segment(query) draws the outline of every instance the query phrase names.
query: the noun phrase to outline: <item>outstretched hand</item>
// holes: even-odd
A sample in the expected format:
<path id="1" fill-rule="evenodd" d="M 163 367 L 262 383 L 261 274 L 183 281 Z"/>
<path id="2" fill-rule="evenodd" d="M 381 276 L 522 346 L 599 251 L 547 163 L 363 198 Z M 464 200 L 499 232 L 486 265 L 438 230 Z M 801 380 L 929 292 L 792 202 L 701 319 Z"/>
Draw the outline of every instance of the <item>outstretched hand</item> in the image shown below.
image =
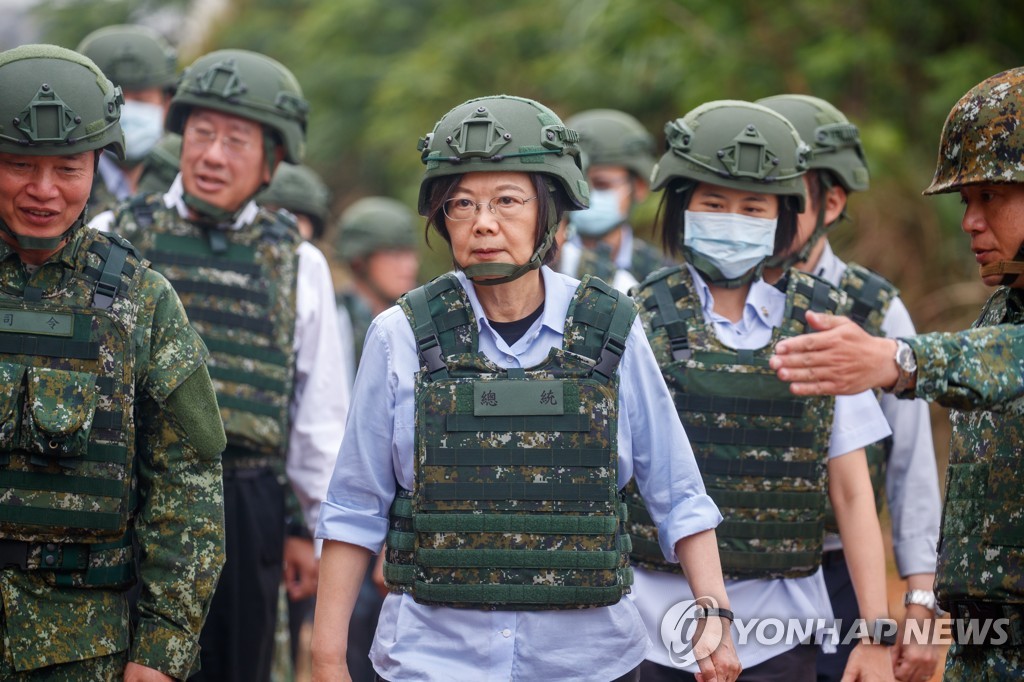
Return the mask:
<path id="1" fill-rule="evenodd" d="M 887 388 L 895 384 L 898 374 L 894 360 L 896 345 L 894 340 L 872 336 L 847 317 L 807 312 L 807 321 L 816 332 L 787 339 L 779 343 L 769 363 L 780 379 L 791 383 L 790 392 L 799 395 L 852 395 L 871 388 Z"/>

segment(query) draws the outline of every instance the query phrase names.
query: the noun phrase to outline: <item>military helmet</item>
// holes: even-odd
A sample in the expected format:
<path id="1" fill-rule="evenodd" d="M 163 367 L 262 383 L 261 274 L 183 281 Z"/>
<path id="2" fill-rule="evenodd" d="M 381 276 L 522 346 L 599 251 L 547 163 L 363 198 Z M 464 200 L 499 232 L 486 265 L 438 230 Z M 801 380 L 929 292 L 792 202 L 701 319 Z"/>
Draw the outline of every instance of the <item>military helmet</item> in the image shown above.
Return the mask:
<path id="1" fill-rule="evenodd" d="M 557 115 L 545 106 L 535 101 L 518 97 L 499 95 L 470 100 L 452 109 L 440 119 L 431 133 L 420 139 L 418 148 L 426 168 L 420 187 L 418 210 L 421 215 L 427 215 L 429 190 L 432 181 L 442 177 L 481 171 L 502 171 L 546 174 L 556 181 L 571 204 L 577 208 L 586 208 L 589 194 L 586 181 L 582 175 L 578 134 L 564 125 Z"/>
<path id="2" fill-rule="evenodd" d="M 342 214 L 338 222 L 334 249 L 340 258 L 349 263 L 381 250 L 400 249 L 417 249 L 415 214 L 411 209 L 397 200 L 385 197 L 366 197 L 351 204 Z"/>
<path id="3" fill-rule="evenodd" d="M 954 105 L 945 122 L 940 138 L 937 162 L 933 180 L 923 193 L 927 195 L 958 191 L 961 186 L 980 183 L 1024 183 L 1024 167 L 1021 163 L 1021 151 L 1024 147 L 1024 127 L 1021 123 L 1024 112 L 1024 67 L 1018 67 L 994 75 L 973 87 Z"/>
<path id="4" fill-rule="evenodd" d="M 754 192 L 794 198 L 797 213 L 803 210 L 806 192 L 802 176 L 806 172 L 810 150 L 787 120 L 772 110 L 754 103 L 734 100 L 721 100 L 706 103 L 692 110 L 683 117 L 667 123 L 665 129 L 667 150 L 659 160 L 652 177 L 652 189 L 664 189 L 672 179 L 681 178 Z"/>
<path id="5" fill-rule="evenodd" d="M 257 203 L 282 207 L 294 213 L 307 215 L 314 224 L 314 235 L 322 235 L 329 216 L 330 208 L 329 190 L 318 174 L 307 166 L 288 163 L 280 163 L 277 168 L 269 186 L 255 198 Z"/>
<path id="6" fill-rule="evenodd" d="M 0 53 L 0 148 L 0 152 L 34 155 L 67 155 L 107 148 L 121 159 L 125 158 L 123 134 L 119 122 L 123 98 L 121 89 L 115 86 L 91 60 L 76 52 L 53 45 L 25 45 Z"/>
<path id="7" fill-rule="evenodd" d="M 655 142 L 653 136 L 632 116 L 624 112 L 610 109 L 595 109 L 578 113 L 566 120 L 566 125 L 579 133 L 582 152 L 585 166 L 600 165 L 620 166 L 626 168 L 647 182 L 650 178 L 655 162 Z"/>
<path id="8" fill-rule="evenodd" d="M 180 135 L 173 133 L 166 133 L 159 142 L 145 157 L 142 164 L 143 170 L 138 182 L 138 194 L 165 191 L 169 188 L 179 171 L 182 140 Z"/>
<path id="9" fill-rule="evenodd" d="M 175 51 L 160 34 L 147 27 L 135 25 L 112 25 L 93 31 L 78 44 L 77 51 L 93 60 L 112 81 L 126 91 L 153 88 L 171 89 L 177 80 L 176 70 L 177 56 Z"/>
<path id="10" fill-rule="evenodd" d="M 848 121 L 845 115 L 827 101 L 815 97 L 798 94 L 784 94 L 757 100 L 756 104 L 761 104 L 784 116 L 796 129 L 801 138 L 812 148 L 807 168 L 832 171 L 846 192 L 867 191 L 869 183 L 869 174 L 857 127 Z"/>
<path id="11" fill-rule="evenodd" d="M 209 53 L 197 59 L 183 74 L 171 103 L 167 118 L 167 130 L 181 134 L 190 111 L 196 107 L 209 109 L 253 120 L 277 134 L 285 149 L 285 160 L 296 164 L 301 162 L 305 152 L 305 135 L 309 105 L 303 97 L 300 85 L 291 72 L 280 63 L 264 55 L 240 49 L 227 49 Z"/>

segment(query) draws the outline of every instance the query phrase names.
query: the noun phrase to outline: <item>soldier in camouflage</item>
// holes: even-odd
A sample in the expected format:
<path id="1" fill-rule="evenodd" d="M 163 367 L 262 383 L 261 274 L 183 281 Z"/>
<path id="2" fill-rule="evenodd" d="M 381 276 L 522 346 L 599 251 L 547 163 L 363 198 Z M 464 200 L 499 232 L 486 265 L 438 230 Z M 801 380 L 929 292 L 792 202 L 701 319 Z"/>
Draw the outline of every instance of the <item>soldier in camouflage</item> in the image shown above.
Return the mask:
<path id="1" fill-rule="evenodd" d="M 771 364 L 796 394 L 845 393 L 869 387 L 885 388 L 899 397 L 932 400 L 951 408 L 952 433 L 934 587 L 940 603 L 963 628 L 1000 621 L 1007 625 L 986 637 L 969 638 L 952 644 L 946 662 L 945 680 L 1016 680 L 1024 676 L 1024 560 L 1020 517 L 1024 516 L 1020 478 L 1024 419 L 1024 199 L 1024 129 L 1019 125 L 1024 108 L 1024 67 L 993 75 L 967 92 L 952 108 L 941 135 L 935 176 L 925 194 L 959 192 L 965 206 L 962 228 L 969 236 L 984 284 L 996 287 L 972 329 L 955 333 L 932 333 L 895 340 L 872 337 L 845 318 L 809 319 L 822 333 L 781 344 Z"/>
<path id="2" fill-rule="evenodd" d="M 874 625 L 887 621 L 882 539 L 873 507 L 863 448 L 890 433 L 877 403 L 869 391 L 847 399 L 794 399 L 767 365 L 775 343 L 806 331 L 805 316 L 809 310 L 835 311 L 845 304 L 843 294 L 825 281 L 793 270 L 777 288 L 764 281 L 760 272 L 773 252 L 789 248 L 805 201 L 804 176 L 809 150 L 790 123 L 777 113 L 754 103 L 727 100 L 707 103 L 666 125 L 667 149 L 653 174 L 653 188 L 665 190 L 660 211 L 665 248 L 684 257 L 687 263 L 658 271 L 633 290 L 651 344 L 693 448 L 709 494 L 727 517 L 717 533 L 726 587 L 733 605 L 745 619 L 772 617 L 814 621 L 831 611 L 821 570 L 826 499 L 831 499 L 844 537 L 855 539 L 859 550 L 850 565 L 862 617 Z M 696 596 L 678 569 L 661 561 L 655 550 L 659 537 L 635 495 L 630 520 L 636 566 L 636 602 L 652 640 L 659 643 L 667 607 Z M 814 681 L 817 648 L 787 638 L 770 643 L 751 637 L 737 647 L 749 680 L 784 679 Z M 858 644 L 845 674 L 893 679 L 888 650 L 874 643 Z M 643 668 L 644 681 L 691 680 L 696 667 L 681 668 L 665 645 L 653 647 Z"/>
<path id="3" fill-rule="evenodd" d="M 122 109 L 121 123 L 125 136 L 125 157 L 119 160 L 108 154 L 102 156 L 89 206 L 90 212 L 95 216 L 138 192 L 144 162 L 164 135 L 164 122 L 177 79 L 177 53 L 161 35 L 148 27 L 136 25 L 112 25 L 93 31 L 80 42 L 76 50 L 94 61 L 113 83 L 122 89 L 125 103 Z"/>
<path id="4" fill-rule="evenodd" d="M 323 238 L 330 211 L 330 200 L 329 191 L 322 179 L 314 170 L 305 165 L 282 162 L 275 172 L 269 187 L 256 197 L 256 202 L 272 211 L 284 209 L 296 217 L 300 234 L 304 240 L 317 242 Z"/>
<path id="5" fill-rule="evenodd" d="M 335 252 L 346 265 L 352 276 L 351 287 L 340 290 L 337 298 L 339 319 L 343 326 L 346 318 L 350 323 L 350 333 L 354 341 L 355 355 L 353 368 L 358 365 L 366 333 L 374 317 L 393 305 L 399 297 L 416 286 L 419 269 L 415 214 L 400 201 L 386 197 L 366 197 L 351 204 L 341 215 L 336 229 L 334 245 Z"/>
<path id="6" fill-rule="evenodd" d="M 765 279 L 774 284 L 791 266 L 821 277 L 842 289 L 851 301 L 851 318 L 875 336 L 894 338 L 916 334 L 913 322 L 894 285 L 861 265 L 841 261 L 832 250 L 826 235 L 845 217 L 848 194 L 868 190 L 869 174 L 858 130 L 840 111 L 826 101 L 806 95 L 790 94 L 765 98 L 757 102 L 785 116 L 811 148 L 805 182 L 809 201 L 798 218 L 797 235 L 789 251 L 771 256 L 765 268 Z M 927 403 L 901 400 L 890 394 L 880 394 L 880 404 L 894 435 L 866 448 L 877 509 L 888 499 L 896 567 L 909 586 L 904 598 L 908 617 L 916 620 L 921 628 L 935 618 L 934 572 L 940 513 L 938 478 Z M 843 622 L 842 640 L 855 623 L 857 603 L 833 514 L 828 514 L 822 567 L 835 616 Z M 894 673 L 898 681 L 914 682 L 932 675 L 937 659 L 937 647 L 898 640 L 894 657 Z M 818 682 L 839 681 L 855 643 L 840 642 L 836 654 L 818 652 Z"/>
<path id="7" fill-rule="evenodd" d="M 627 113 L 609 109 L 595 109 L 578 113 L 567 120 L 566 124 L 579 133 L 583 162 L 591 194 L 590 207 L 586 210 L 570 213 L 568 219 L 568 240 L 562 245 L 558 270 L 576 278 L 588 274 L 601 278 L 623 292 L 654 271 L 671 263 L 660 249 L 636 237 L 629 222 L 633 209 L 649 196 L 649 181 L 654 164 L 654 139 L 638 120 Z"/>
<path id="8" fill-rule="evenodd" d="M 113 231 L 128 237 L 179 292 L 191 323 L 211 351 L 210 368 L 228 441 L 224 456 L 225 521 L 228 562 L 202 635 L 202 679 L 258 681 L 269 679 L 280 582 L 284 579 L 292 591 L 312 593 L 318 570 L 311 533 L 337 453 L 346 415 L 349 383 L 338 360 L 341 356 L 330 271 L 322 253 L 299 235 L 293 215 L 259 208 L 253 198 L 267 186 L 280 160 L 298 163 L 303 157 L 307 104 L 293 75 L 281 64 L 265 56 L 244 50 L 220 50 L 200 57 L 185 71 L 168 113 L 168 130 L 182 135 L 181 170 L 166 193 L 140 196 L 119 207 Z"/>
<path id="9" fill-rule="evenodd" d="M 2 387 L 0 437 L 0 629 L 0 680 L 182 680 L 198 667 L 199 636 L 224 560 L 223 505 L 220 455 L 226 441 L 206 363 L 207 349 L 190 326 L 173 288 L 125 241 L 82 226 L 98 155 L 104 150 L 123 159 L 124 143 L 119 123 L 122 94 L 89 59 L 69 50 L 50 45 L 27 45 L 0 53 L 0 117 L 5 122 L 0 134 L 0 383 Z M 130 624 L 127 592 L 140 582 L 137 624 Z"/>
<path id="10" fill-rule="evenodd" d="M 456 271 L 415 289 L 374 320 L 367 337 L 354 391 L 353 410 L 316 534 L 326 540 L 313 639 L 314 679 L 347 679 L 344 658 L 349 614 L 370 556 L 387 541 L 385 576 L 392 591 L 385 600 L 370 658 L 380 679 L 636 681 L 648 641 L 628 593 L 631 578 L 619 491 L 632 474 L 654 501 L 650 513 L 663 530 L 663 558 L 682 562 L 697 588 L 723 606 L 720 614 L 709 608 L 704 623 L 724 639 L 716 650 L 700 649 L 700 670 L 728 682 L 739 673 L 729 634 L 721 619 L 728 606 L 719 573 L 713 528 L 721 518 L 703 491 L 688 445 L 629 298 L 596 278 L 573 279 L 548 269 L 555 231 L 564 213 L 587 206 L 588 189 L 579 165 L 578 135 L 542 104 L 510 95 L 466 101 L 446 114 L 418 144 L 426 170 L 420 189 L 419 210 L 448 244 Z"/>

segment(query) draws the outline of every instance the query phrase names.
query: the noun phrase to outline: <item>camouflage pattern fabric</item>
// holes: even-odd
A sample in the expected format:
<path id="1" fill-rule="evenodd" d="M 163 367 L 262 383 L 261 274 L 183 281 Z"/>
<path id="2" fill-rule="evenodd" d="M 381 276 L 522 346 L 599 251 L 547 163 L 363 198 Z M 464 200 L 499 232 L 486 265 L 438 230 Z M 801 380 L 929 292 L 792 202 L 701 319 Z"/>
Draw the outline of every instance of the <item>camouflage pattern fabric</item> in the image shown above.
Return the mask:
<path id="1" fill-rule="evenodd" d="M 373 320 L 373 314 L 369 307 L 359 294 L 354 291 L 343 291 L 336 298 L 339 315 L 347 315 L 350 319 L 355 347 L 355 366 L 358 367 L 366 335 Z"/>
<path id="2" fill-rule="evenodd" d="M 838 286 L 847 296 L 847 309 L 844 313 L 873 336 L 884 336 L 882 324 L 892 301 L 900 295 L 898 289 L 882 276 L 861 265 L 850 262 L 847 267 Z M 885 500 L 886 472 L 892 448 L 892 436 L 865 447 L 871 483 L 875 498 L 876 512 L 880 514 Z M 838 534 L 838 525 L 830 501 L 826 501 L 826 530 Z M 876 390 L 876 397 L 881 400 L 881 392 Z"/>
<path id="3" fill-rule="evenodd" d="M 943 682 L 1004 682 L 1024 679 L 1024 651 L 1019 647 L 967 646 L 953 644 L 947 654 Z"/>
<path id="4" fill-rule="evenodd" d="M 830 397 L 799 398 L 792 395 L 767 364 L 777 342 L 806 331 L 805 312 L 810 309 L 835 311 L 843 305 L 844 295 L 825 281 L 793 270 L 789 273 L 785 314 L 769 345 L 757 350 L 736 350 L 721 344 L 710 325 L 706 324 L 691 273 L 685 265 L 656 273 L 632 292 L 642 307 L 640 315 L 690 441 L 707 490 L 727 519 L 716 529 L 724 576 L 734 579 L 790 578 L 810 575 L 820 566 L 824 527 L 824 505 L 827 498 L 827 455 L 835 399 Z M 665 562 L 657 540 L 657 531 L 633 482 L 626 489 L 635 562 L 655 570 L 680 572 L 679 566 Z"/>
<path id="5" fill-rule="evenodd" d="M 394 523 L 388 538 L 388 579 L 408 575 L 403 586 L 418 602 L 459 607 L 523 610 L 581 608 L 617 603 L 633 580 L 627 557 L 628 539 L 622 531 L 623 511 L 617 492 L 618 376 L 599 361 L 608 345 L 618 344 L 619 357 L 637 310 L 630 299 L 588 276 L 580 286 L 568 311 L 563 348 L 553 348 L 544 364 L 524 370 L 503 370 L 476 350 L 477 331 L 467 296 L 455 277 L 443 276 L 399 300 L 418 335 L 426 328 L 418 301 L 424 301 L 437 330 L 454 327 L 460 330 L 440 340 L 443 368 L 425 363 L 417 375 L 415 490 L 396 499 L 396 512 L 405 504 L 411 524 Z"/>
<path id="6" fill-rule="evenodd" d="M 936 591 L 942 603 L 955 599 L 972 599 L 998 603 L 1024 604 L 1024 491 L 1020 476 L 1024 463 L 1024 290 L 1001 287 L 994 292 L 972 329 L 957 333 L 933 333 L 906 339 L 918 358 L 918 375 L 915 396 L 934 401 L 951 408 L 952 433 L 936 575 Z"/>
<path id="7" fill-rule="evenodd" d="M 576 277 L 582 278 L 583 274 L 589 274 L 608 282 L 612 282 L 618 269 L 613 258 L 611 248 L 600 240 L 594 248 L 582 248 Z M 642 281 L 655 271 L 673 263 L 661 251 L 652 245 L 642 240 L 634 238 L 632 258 L 629 271 L 637 281 Z"/>
<path id="8" fill-rule="evenodd" d="M 181 217 L 176 210 L 164 207 L 160 194 L 134 200 L 119 211 L 114 230 L 131 240 L 175 288 L 194 327 L 210 350 L 209 366 L 228 439 L 225 466 L 283 466 L 289 435 L 289 408 L 294 380 L 295 299 L 300 238 L 292 218 L 283 212 L 273 213 L 261 209 L 252 224 L 241 229 L 204 229 Z"/>
<path id="9" fill-rule="evenodd" d="M 176 418 L 172 397 L 177 388 L 203 368 L 207 351 L 189 324 L 179 301 L 166 279 L 129 257 L 135 271 L 130 282 L 122 276 L 123 293 L 110 308 L 111 314 L 130 331 L 120 351 L 99 333 L 105 328 L 95 322 L 75 328 L 100 350 L 98 362 L 108 374 L 116 368 L 118 377 L 127 382 L 118 407 L 123 414 L 134 415 L 134 436 L 127 439 L 130 473 L 136 501 L 127 522 L 139 546 L 138 576 L 144 585 L 139 598 L 139 624 L 130 634 L 125 586 L 96 584 L 84 589 L 90 569 L 98 568 L 103 555 L 87 554 L 85 570 L 24 570 L 8 567 L 0 572 L 0 594 L 3 600 L 3 669 L 23 672 L 127 651 L 131 643 L 131 659 L 178 678 L 186 677 L 197 659 L 199 634 L 223 561 L 223 499 L 219 456 L 195 445 Z M 30 274 L 9 246 L 0 242 L 0 298 L 7 307 L 19 301 L 61 309 L 68 306 L 90 307 L 98 268 L 112 238 L 83 227 L 67 246 Z M 63 564 L 81 545 L 56 544 L 57 563 Z M 210 431 L 221 432 L 214 402 L 196 414 L 211 414 Z M 22 456 L 11 450 L 5 466 L 15 467 Z M 61 671 L 39 671 L 44 679 L 63 679 Z M 97 407 L 114 408 L 102 394 L 96 398 Z M 93 422 L 93 429 L 111 435 L 109 427 Z M 18 386 L 6 385 L 4 395 L 18 394 Z M 59 462 L 45 464 L 50 472 L 65 467 Z M 88 471 L 89 464 L 81 462 L 69 469 Z M 89 672 L 76 679 L 104 679 Z M 83 663 L 77 670 L 93 670 L 90 663 Z M 49 552 L 45 545 L 32 552 Z M 97 660 L 97 671 L 107 664 Z"/>

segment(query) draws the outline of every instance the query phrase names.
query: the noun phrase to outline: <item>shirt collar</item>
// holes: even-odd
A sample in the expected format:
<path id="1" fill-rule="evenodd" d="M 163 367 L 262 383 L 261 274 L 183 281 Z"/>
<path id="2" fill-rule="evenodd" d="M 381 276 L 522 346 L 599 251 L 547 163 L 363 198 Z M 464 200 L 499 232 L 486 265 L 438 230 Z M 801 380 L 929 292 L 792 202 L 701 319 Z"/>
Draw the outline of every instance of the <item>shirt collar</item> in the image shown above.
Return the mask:
<path id="1" fill-rule="evenodd" d="M 189 209 L 184 201 L 184 191 L 180 171 L 163 197 L 165 206 L 170 209 L 176 209 L 181 217 L 186 220 L 190 220 Z M 238 214 L 230 229 L 237 230 L 254 222 L 259 210 L 255 201 L 250 199 Z"/>
<path id="2" fill-rule="evenodd" d="M 785 306 L 785 294 L 763 280 L 759 278 L 752 282 L 745 301 L 742 323 L 732 323 L 747 325 L 752 318 L 758 319 L 762 325 L 769 327 L 775 327 L 775 320 L 780 320 Z M 714 303 L 713 297 L 709 287 L 694 267 L 688 263 L 686 265 L 695 283 L 702 310 L 706 319 L 725 319 L 715 313 L 713 309 Z"/>
<path id="3" fill-rule="evenodd" d="M 830 282 L 838 282 L 840 279 L 845 269 L 845 265 L 834 253 L 828 240 L 826 238 L 824 248 L 821 254 L 818 262 L 814 270 L 813 274 Z"/>
<path id="4" fill-rule="evenodd" d="M 565 318 L 572 295 L 569 289 L 563 285 L 558 276 L 547 266 L 542 266 L 540 270 L 544 287 L 544 309 L 539 319 L 540 324 L 560 334 L 564 333 Z M 456 271 L 456 275 L 467 294 L 479 329 L 491 328 L 477 296 L 473 282 L 467 278 L 462 271 Z"/>

